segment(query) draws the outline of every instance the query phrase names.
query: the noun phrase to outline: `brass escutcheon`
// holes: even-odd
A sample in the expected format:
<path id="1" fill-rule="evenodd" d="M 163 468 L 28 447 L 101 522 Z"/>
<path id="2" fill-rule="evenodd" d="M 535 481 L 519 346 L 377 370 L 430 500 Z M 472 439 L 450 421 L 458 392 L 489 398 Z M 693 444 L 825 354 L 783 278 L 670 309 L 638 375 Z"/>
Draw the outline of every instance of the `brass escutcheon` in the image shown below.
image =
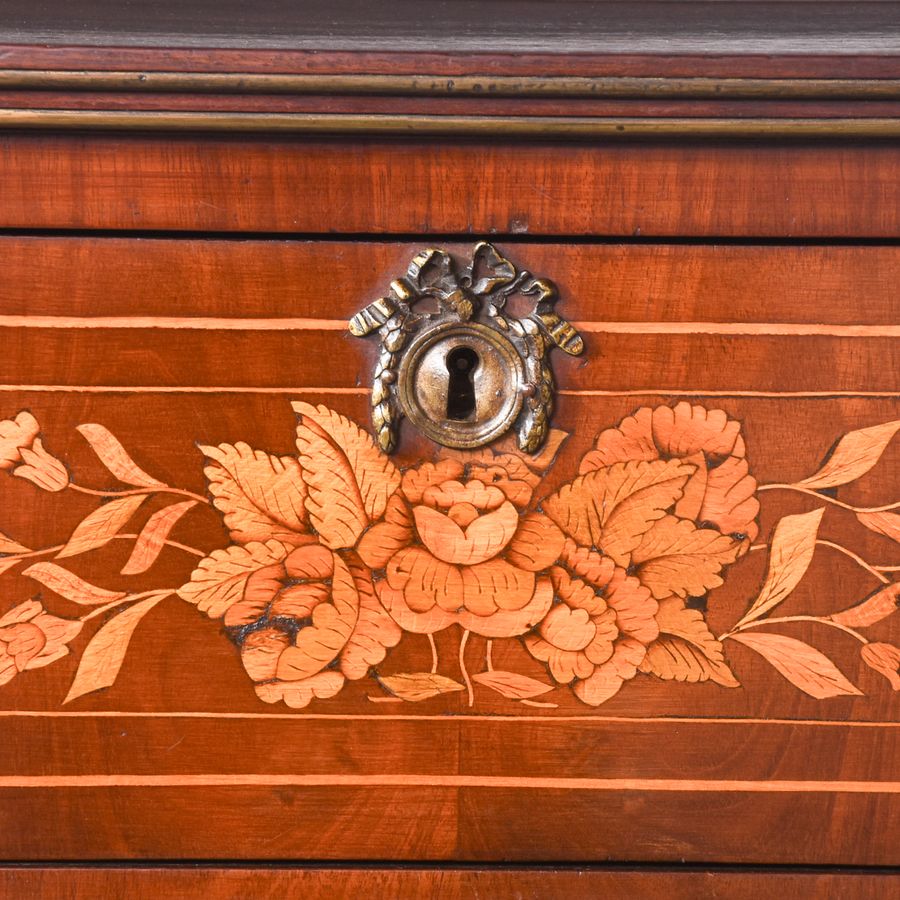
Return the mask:
<path id="1" fill-rule="evenodd" d="M 443 445 L 461 449 L 481 446 L 503 435 L 512 425 L 521 410 L 524 379 L 523 363 L 511 341 L 493 328 L 474 322 L 458 323 L 448 322 L 425 331 L 408 347 L 398 370 L 399 399 L 405 415 L 416 428 L 431 439 Z M 464 404 L 456 414 L 452 409 L 454 399 L 449 395 L 453 380 L 450 361 L 454 353 L 462 348 L 470 350 L 477 361 L 470 372 L 473 406 L 466 416 Z"/>
<path id="2" fill-rule="evenodd" d="M 554 405 L 555 383 L 548 356 L 554 345 L 572 356 L 583 352 L 583 341 L 575 328 L 552 309 L 558 296 L 554 283 L 518 269 L 487 242 L 475 246 L 470 264 L 460 269 L 447 251 L 424 249 L 412 259 L 405 276 L 391 282 L 389 295 L 369 304 L 350 320 L 349 331 L 360 338 L 378 331 L 382 347 L 374 371 L 371 403 L 373 427 L 380 446 L 388 453 L 396 449 L 399 421 L 405 416 L 420 432 L 440 444 L 456 448 L 474 448 L 487 444 L 515 428 L 519 449 L 534 454 L 546 438 Z M 531 301 L 531 309 L 520 317 L 506 309 L 507 300 L 517 294 Z"/>

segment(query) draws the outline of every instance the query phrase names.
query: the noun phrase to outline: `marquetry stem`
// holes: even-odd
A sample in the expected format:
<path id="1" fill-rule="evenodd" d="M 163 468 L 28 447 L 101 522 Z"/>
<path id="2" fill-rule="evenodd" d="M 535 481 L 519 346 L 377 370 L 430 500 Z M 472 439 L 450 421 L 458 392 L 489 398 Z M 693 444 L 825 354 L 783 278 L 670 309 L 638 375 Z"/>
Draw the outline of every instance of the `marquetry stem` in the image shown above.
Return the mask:
<path id="1" fill-rule="evenodd" d="M 883 572 L 900 571 L 900 567 L 886 566 L 878 566 L 870 564 L 853 551 L 837 543 L 822 539 L 816 539 L 816 545 L 830 548 L 840 552 L 852 560 L 884 584 L 891 584 L 890 580 L 882 574 Z M 753 544 L 749 549 L 751 552 L 761 550 L 768 549 L 768 544 Z"/>
<path id="2" fill-rule="evenodd" d="M 60 544 L 52 546 L 20 553 L 3 554 L 0 558 L 4 561 L 15 559 L 23 560 L 52 554 L 60 551 L 67 545 Z M 205 557 L 206 553 L 194 547 L 179 542 L 166 539 L 163 544 L 201 558 Z M 136 540 L 140 535 L 133 533 L 131 534 L 116 534 L 110 540 Z"/>
<path id="3" fill-rule="evenodd" d="M 160 493 L 173 494 L 187 497 L 208 505 L 210 502 L 208 498 L 190 491 L 165 485 L 138 488 L 120 491 L 111 491 L 94 489 L 71 483 L 67 486 L 74 491 L 94 496 L 107 497 L 117 497 L 134 496 L 143 494 Z"/>
<path id="4" fill-rule="evenodd" d="M 465 650 L 470 633 L 468 630 L 464 630 L 459 647 L 459 663 L 461 674 L 467 689 L 468 697 L 468 704 L 470 707 L 474 705 L 474 691 L 472 682 L 465 664 Z"/>
<path id="5" fill-rule="evenodd" d="M 828 618 L 805 615 L 776 617 L 752 621 L 735 628 L 728 632 L 720 635 L 719 640 L 723 641 L 742 631 L 767 625 L 776 624 L 802 622 L 811 622 L 832 627 L 852 636 L 863 644 L 868 644 L 869 640 L 853 628 L 834 621 Z"/>
<path id="6" fill-rule="evenodd" d="M 432 657 L 431 674 L 436 674 L 438 667 L 438 654 L 435 639 L 432 633 L 427 635 L 429 643 Z"/>
<path id="7" fill-rule="evenodd" d="M 486 670 L 489 672 L 493 671 L 492 650 L 493 645 L 493 641 L 489 639 L 486 643 L 485 660 L 486 666 Z"/>
<path id="8" fill-rule="evenodd" d="M 85 622 L 99 616 L 112 609 L 141 600 L 156 597 L 162 599 L 175 593 L 175 589 L 155 589 L 125 596 L 95 609 L 80 618 L 80 621 Z"/>
<path id="9" fill-rule="evenodd" d="M 827 540 L 817 539 L 815 544 L 836 550 L 852 559 L 861 567 L 885 584 L 891 583 L 890 580 L 856 553 L 841 545 Z"/>
<path id="10" fill-rule="evenodd" d="M 834 498 L 815 490 L 798 485 L 782 483 L 772 483 L 758 486 L 758 491 L 773 490 L 788 490 L 801 493 L 856 513 L 870 513 L 888 511 L 900 507 L 900 501 L 876 507 L 857 507 Z"/>

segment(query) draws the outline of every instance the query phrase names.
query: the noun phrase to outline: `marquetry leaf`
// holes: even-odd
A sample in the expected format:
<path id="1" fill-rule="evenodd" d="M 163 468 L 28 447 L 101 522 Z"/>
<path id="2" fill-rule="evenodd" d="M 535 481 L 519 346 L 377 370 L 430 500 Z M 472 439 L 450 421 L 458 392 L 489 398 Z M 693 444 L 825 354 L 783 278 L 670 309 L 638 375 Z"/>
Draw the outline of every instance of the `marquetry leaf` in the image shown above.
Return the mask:
<path id="1" fill-rule="evenodd" d="M 16 554 L 29 552 L 29 548 L 28 548 L 0 532 L 0 554 Z"/>
<path id="2" fill-rule="evenodd" d="M 703 616 L 699 611 L 685 608 L 681 601 L 670 600 L 661 602 L 657 618 L 661 636 L 648 649 L 646 657 L 640 667 L 640 671 L 668 680 L 696 683 L 710 680 L 725 687 L 738 687 L 739 683 L 725 661 L 722 645 L 711 632 Z"/>
<path id="3" fill-rule="evenodd" d="M 492 670 L 477 674 L 472 676 L 472 680 L 493 690 L 510 699 L 528 699 L 552 691 L 555 687 L 532 678 L 517 673 L 506 671 Z"/>
<path id="4" fill-rule="evenodd" d="M 400 628 L 380 603 L 373 587 L 369 570 L 357 561 L 349 561 L 348 567 L 355 583 L 359 599 L 359 613 L 357 623 L 341 653 L 340 668 L 346 677 L 353 680 L 364 677 L 371 667 L 383 661 L 389 648 L 394 647 L 399 641 L 402 635 Z"/>
<path id="5" fill-rule="evenodd" d="M 91 584 L 65 569 L 53 563 L 47 562 L 39 562 L 23 570 L 22 574 L 31 578 L 68 600 L 83 605 L 97 605 L 111 602 L 125 597 L 127 592 L 116 592 L 101 588 Z"/>
<path id="6" fill-rule="evenodd" d="M 846 695 L 858 695 L 862 694 L 824 654 L 799 640 L 779 634 L 743 632 L 731 635 L 731 639 L 745 645 L 765 658 L 775 669 L 800 690 L 817 699 Z"/>
<path id="7" fill-rule="evenodd" d="M 723 566 L 734 561 L 741 545 L 733 539 L 709 528 L 699 528 L 691 521 L 666 516 L 654 524 L 644 536 L 632 555 L 632 562 L 637 565 L 640 580 L 658 600 L 673 595 L 682 597 L 703 595 L 706 591 L 723 584 L 719 573 Z"/>
<path id="8" fill-rule="evenodd" d="M 491 445 L 489 450 L 482 456 L 478 451 L 474 452 L 477 457 L 489 462 L 492 454 L 499 453 L 516 455 L 534 472 L 542 473 L 548 470 L 553 464 L 563 444 L 569 436 L 569 432 L 559 429 L 550 429 L 544 441 L 535 454 L 528 454 L 518 449 L 518 437 L 512 433 Z"/>
<path id="9" fill-rule="evenodd" d="M 900 420 L 849 432 L 841 438 L 820 469 L 813 475 L 796 484 L 813 489 L 829 488 L 849 483 L 866 473 L 877 463 L 885 449 L 900 427 Z"/>
<path id="10" fill-rule="evenodd" d="M 178 589 L 176 593 L 183 599 L 196 605 L 201 612 L 205 612 L 212 618 L 221 617 L 243 594 L 246 583 L 251 574 L 266 566 L 281 560 L 286 556 L 289 548 L 280 542 L 272 540 L 264 543 L 252 542 L 244 546 L 232 546 L 216 550 L 200 562 L 192 574 L 190 581 Z"/>
<path id="11" fill-rule="evenodd" d="M 305 428 L 314 427 L 327 437 L 342 454 L 354 477 L 365 512 L 371 520 L 380 518 L 384 513 L 388 500 L 400 484 L 401 474 L 391 460 L 377 445 L 370 435 L 347 418 L 324 406 L 315 407 L 304 402 L 296 402 L 291 405 L 301 417 L 301 424 L 298 430 L 298 443 L 301 439 L 300 432 Z"/>
<path id="12" fill-rule="evenodd" d="M 323 407 L 316 408 L 304 403 L 294 403 L 294 409 L 302 416 L 297 431 L 297 443 L 303 478 L 308 490 L 307 507 L 311 522 L 325 545 L 332 549 L 353 547 L 370 521 L 365 499 L 356 473 L 350 459 L 345 451 L 319 422 L 319 418 L 328 418 L 330 411 Z M 366 472 L 366 485 L 370 502 L 379 495 L 370 484 L 378 479 L 374 472 Z"/>
<path id="13" fill-rule="evenodd" d="M 900 514 L 884 511 L 871 513 L 864 512 L 857 514 L 857 518 L 866 528 L 900 542 Z"/>
<path id="14" fill-rule="evenodd" d="M 433 673 L 420 673 L 403 673 L 390 676 L 378 677 L 379 683 L 392 694 L 404 700 L 414 702 L 426 700 L 442 694 L 466 690 L 463 685 L 449 678 Z"/>
<path id="15" fill-rule="evenodd" d="M 335 553 L 330 602 L 319 603 L 313 611 L 311 625 L 301 629 L 297 635 L 294 646 L 283 650 L 278 665 L 277 678 L 288 681 L 311 677 L 322 670 L 336 659 L 349 640 L 358 621 L 360 600 L 355 581 L 345 562 Z"/>
<path id="16" fill-rule="evenodd" d="M 172 529 L 184 514 L 193 507 L 197 505 L 197 501 L 191 500 L 171 505 L 153 513 L 138 536 L 129 559 L 121 570 L 121 574 L 128 575 L 140 574 L 149 569 L 158 557 Z"/>
<path id="17" fill-rule="evenodd" d="M 21 562 L 21 558 L 11 557 L 13 558 L 0 558 L 0 574 L 1 574 L 11 569 Z"/>
<path id="18" fill-rule="evenodd" d="M 896 612 L 900 603 L 900 582 L 890 584 L 880 589 L 871 595 L 858 605 L 834 614 L 829 617 L 833 622 L 855 628 L 867 627 L 884 619 Z"/>
<path id="19" fill-rule="evenodd" d="M 744 624 L 759 618 L 771 610 L 789 596 L 807 571 L 814 554 L 818 530 L 824 511 L 824 507 L 807 513 L 785 516 L 777 523 L 771 543 L 767 575 L 759 594 L 738 624 Z"/>
<path id="20" fill-rule="evenodd" d="M 643 673 L 653 675 L 661 679 L 693 683 L 711 681 L 726 687 L 737 687 L 739 684 L 725 663 L 712 661 L 695 645 L 681 638 L 665 636 L 658 639 L 647 649 L 646 655 L 638 669 Z"/>
<path id="21" fill-rule="evenodd" d="M 204 469 L 214 506 L 222 513 L 233 540 L 242 543 L 274 539 L 291 544 L 304 540 L 300 535 L 307 532 L 305 504 L 307 492 L 298 460 L 291 456 L 276 456 L 253 448 L 240 441 L 236 445 L 203 446 L 199 448 L 210 461 Z"/>
<path id="22" fill-rule="evenodd" d="M 68 541 L 56 558 L 69 557 L 101 547 L 113 539 L 146 499 L 147 495 L 142 494 L 116 498 L 103 504 L 86 516 L 75 529 Z"/>
<path id="23" fill-rule="evenodd" d="M 66 703 L 86 694 L 112 685 L 117 678 L 135 628 L 145 615 L 168 595 L 157 595 L 138 602 L 113 618 L 97 631 L 88 644 L 81 658 L 74 680 L 64 701 Z"/>
<path id="24" fill-rule="evenodd" d="M 685 485 L 695 467 L 675 459 L 621 463 L 592 471 L 580 476 L 543 502 L 544 511 L 580 546 L 595 545 L 621 566 L 629 566 L 631 554 L 646 533 L 681 496 Z"/>
<path id="25" fill-rule="evenodd" d="M 148 474 L 136 464 L 116 437 L 104 425 L 87 423 L 77 426 L 77 430 L 83 435 L 106 468 L 119 480 L 125 483 L 141 487 L 155 487 L 163 483 Z"/>

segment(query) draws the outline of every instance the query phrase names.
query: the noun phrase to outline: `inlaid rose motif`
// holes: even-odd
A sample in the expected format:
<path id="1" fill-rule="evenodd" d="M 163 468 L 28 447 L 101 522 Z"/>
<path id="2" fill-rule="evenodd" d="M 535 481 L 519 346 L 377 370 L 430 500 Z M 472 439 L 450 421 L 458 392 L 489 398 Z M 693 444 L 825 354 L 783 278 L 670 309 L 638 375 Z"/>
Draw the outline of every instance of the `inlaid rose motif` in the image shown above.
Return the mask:
<path id="1" fill-rule="evenodd" d="M 647 647 L 660 635 L 656 617 L 660 606 L 646 587 L 607 558 L 579 551 L 568 541 L 565 556 L 566 567 L 554 567 L 550 573 L 556 602 L 533 634 L 526 636 L 526 646 L 536 658 L 546 662 L 554 679 L 563 684 L 572 684 L 576 696 L 586 703 L 596 706 L 613 696 L 624 683 L 635 676 L 646 655 Z"/>
<path id="2" fill-rule="evenodd" d="M 539 620 L 549 608 L 551 593 L 548 578 L 539 574 L 558 558 L 564 543 L 562 531 L 543 515 L 525 512 L 532 498 L 535 477 L 522 460 L 510 454 L 476 454 L 473 459 L 447 457 L 436 463 L 426 463 L 405 472 L 399 488 L 389 501 L 384 520 L 372 526 L 363 536 L 359 546 L 360 557 L 371 569 L 385 572 L 375 583 L 379 598 L 401 627 L 417 633 L 432 633 L 455 624 L 486 637 L 507 637 L 522 633 Z"/>
<path id="3" fill-rule="evenodd" d="M 619 463 L 678 459 L 695 466 L 673 511 L 677 517 L 691 520 L 704 527 L 712 527 L 739 540 L 752 542 L 759 532 L 755 520 L 759 510 L 756 481 L 750 474 L 740 424 L 721 410 L 711 410 L 682 401 L 675 406 L 642 407 L 615 427 L 604 431 L 597 438 L 595 449 L 583 456 L 580 474 Z"/>
<path id="4" fill-rule="evenodd" d="M 605 701 L 639 671 L 665 679 L 715 682 L 729 687 L 738 684 L 724 662 L 721 642 L 709 631 L 701 612 L 686 603 L 692 598 L 702 604 L 707 592 L 721 584 L 723 570 L 746 552 L 757 531 L 756 481 L 748 471 L 740 425 L 721 411 L 680 403 L 673 407 L 643 408 L 598 436 L 595 447 L 582 457 L 578 477 L 542 503 L 544 510 L 567 536 L 566 570 L 557 570 L 554 603 L 545 620 L 525 642 L 532 654 L 548 663 L 555 680 L 572 685 L 578 697 L 591 705 Z M 607 636 L 575 648 L 589 633 L 591 623 Z"/>
<path id="5" fill-rule="evenodd" d="M 242 664 L 254 683 L 257 695 L 266 702 L 284 701 L 289 707 L 303 707 L 316 698 L 328 698 L 338 693 L 347 679 L 359 679 L 368 674 L 370 666 L 381 661 L 387 649 L 399 641 L 401 632 L 377 601 L 369 572 L 351 551 L 331 551 L 310 534 L 295 534 L 292 547 L 275 541 L 232 546 L 209 557 L 180 593 L 213 618 L 221 618 L 234 642 L 240 647 Z M 210 594 L 208 586 L 238 574 L 236 589 L 225 596 Z"/>

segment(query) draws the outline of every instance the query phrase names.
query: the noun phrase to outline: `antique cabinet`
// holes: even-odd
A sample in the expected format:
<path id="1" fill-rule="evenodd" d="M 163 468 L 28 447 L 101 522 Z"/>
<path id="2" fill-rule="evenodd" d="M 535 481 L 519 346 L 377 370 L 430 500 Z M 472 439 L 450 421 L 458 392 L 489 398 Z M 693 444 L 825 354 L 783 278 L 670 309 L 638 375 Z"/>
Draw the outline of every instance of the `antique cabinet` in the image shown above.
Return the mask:
<path id="1" fill-rule="evenodd" d="M 898 332 L 900 75 L 896 3 L 610 3 L 264 4 L 113 5 L 10 4 L 0 25 L 0 421 L 0 892 L 7 896 L 254 895 L 626 896 L 889 895 L 900 833 L 900 586 L 900 405 Z"/>

